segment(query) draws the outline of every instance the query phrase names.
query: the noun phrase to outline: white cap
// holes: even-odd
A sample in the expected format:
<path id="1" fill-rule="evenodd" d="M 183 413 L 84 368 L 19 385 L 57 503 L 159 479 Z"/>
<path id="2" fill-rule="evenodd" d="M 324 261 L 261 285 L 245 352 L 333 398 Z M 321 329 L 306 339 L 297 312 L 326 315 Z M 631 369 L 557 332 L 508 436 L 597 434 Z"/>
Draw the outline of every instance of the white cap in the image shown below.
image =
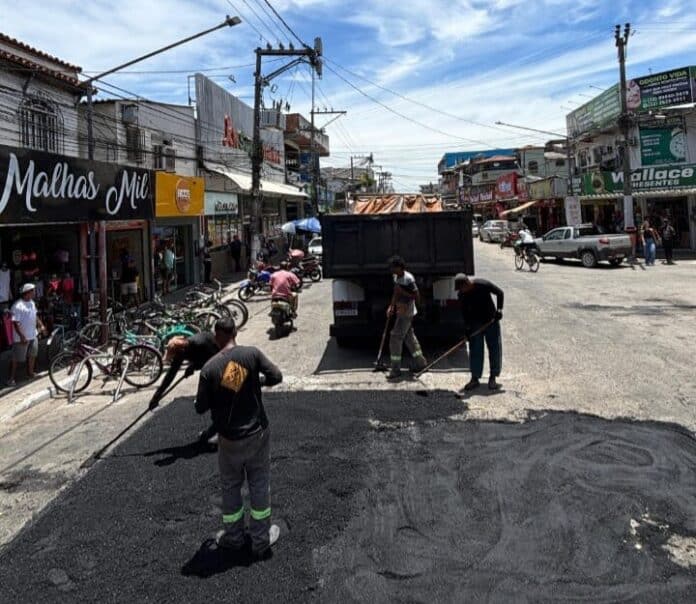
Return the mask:
<path id="1" fill-rule="evenodd" d="M 35 289 L 35 285 L 32 283 L 27 283 L 22 286 L 21 290 L 21 294 L 24 294 L 30 291 L 36 290 Z"/>

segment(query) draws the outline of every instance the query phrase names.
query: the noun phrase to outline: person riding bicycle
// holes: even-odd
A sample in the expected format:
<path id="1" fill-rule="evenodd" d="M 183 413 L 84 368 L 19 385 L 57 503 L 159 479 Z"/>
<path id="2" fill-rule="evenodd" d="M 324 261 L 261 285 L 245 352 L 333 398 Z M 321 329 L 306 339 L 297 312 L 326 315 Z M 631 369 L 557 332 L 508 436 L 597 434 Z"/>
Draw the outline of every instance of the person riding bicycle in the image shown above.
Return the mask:
<path id="1" fill-rule="evenodd" d="M 518 233 L 519 237 L 519 245 L 517 249 L 518 253 L 525 254 L 532 251 L 536 248 L 536 244 L 533 236 L 526 225 L 522 224 L 520 229 Z"/>
<path id="2" fill-rule="evenodd" d="M 288 262 L 284 261 L 280 263 L 280 270 L 273 272 L 270 279 L 271 291 L 271 300 L 282 300 L 289 303 L 295 317 L 297 316 L 298 300 L 298 295 L 292 290 L 299 286 L 300 282 L 297 276 L 288 270 L 289 266 Z"/>

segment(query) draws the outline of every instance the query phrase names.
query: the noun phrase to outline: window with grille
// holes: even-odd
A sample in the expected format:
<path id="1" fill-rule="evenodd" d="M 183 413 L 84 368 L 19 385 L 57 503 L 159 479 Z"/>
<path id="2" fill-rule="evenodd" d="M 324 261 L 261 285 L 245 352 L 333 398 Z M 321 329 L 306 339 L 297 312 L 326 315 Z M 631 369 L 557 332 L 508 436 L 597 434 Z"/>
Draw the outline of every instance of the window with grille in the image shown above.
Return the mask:
<path id="1" fill-rule="evenodd" d="M 23 147 L 41 150 L 54 153 L 63 153 L 64 147 L 64 127 L 62 115 L 57 107 L 48 101 L 34 98 L 25 98 L 20 105 L 18 112 L 20 131 L 20 140 Z"/>
<path id="2" fill-rule="evenodd" d="M 126 138 L 127 160 L 132 162 L 141 163 L 143 162 L 143 158 L 145 143 L 145 133 L 135 126 L 126 126 Z"/>
<path id="3" fill-rule="evenodd" d="M 536 161 L 529 161 L 528 164 L 528 172 L 531 174 L 538 174 L 539 170 L 539 163 Z"/>

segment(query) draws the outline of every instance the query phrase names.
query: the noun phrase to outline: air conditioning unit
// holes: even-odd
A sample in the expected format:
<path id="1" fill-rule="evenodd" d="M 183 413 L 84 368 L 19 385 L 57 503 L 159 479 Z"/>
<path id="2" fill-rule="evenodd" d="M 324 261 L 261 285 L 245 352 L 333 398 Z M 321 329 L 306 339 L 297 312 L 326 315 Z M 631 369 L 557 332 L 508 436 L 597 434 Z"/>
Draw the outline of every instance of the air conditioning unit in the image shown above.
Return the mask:
<path id="1" fill-rule="evenodd" d="M 139 109 L 137 104 L 122 105 L 122 120 L 125 124 L 132 125 L 137 125 L 138 121 L 138 109 Z"/>
<path id="2" fill-rule="evenodd" d="M 170 172 L 175 172 L 176 156 L 176 151 L 173 146 L 165 145 L 154 145 L 153 149 L 154 151 L 154 169 Z"/>

